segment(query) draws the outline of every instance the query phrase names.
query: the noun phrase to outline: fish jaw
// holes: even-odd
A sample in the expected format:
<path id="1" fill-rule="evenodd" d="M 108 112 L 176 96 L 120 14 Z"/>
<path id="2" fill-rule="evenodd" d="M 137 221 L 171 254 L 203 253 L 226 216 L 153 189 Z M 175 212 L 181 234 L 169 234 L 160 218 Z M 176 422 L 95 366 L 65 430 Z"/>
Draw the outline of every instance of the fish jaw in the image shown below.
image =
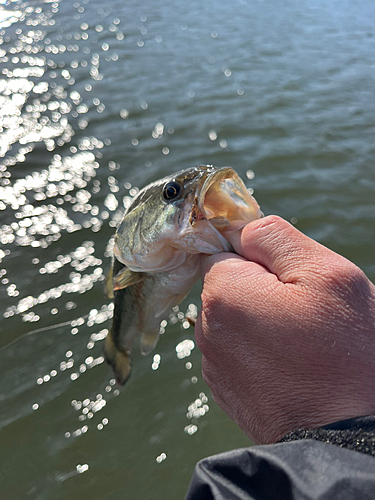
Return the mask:
<path id="1" fill-rule="evenodd" d="M 207 254 L 213 254 L 221 252 L 233 251 L 232 247 L 222 234 L 223 229 L 237 230 L 243 227 L 248 223 L 263 216 L 259 206 L 255 199 L 251 196 L 243 182 L 235 171 L 229 167 L 210 170 L 199 179 L 196 192 L 192 201 L 189 217 L 189 224 L 184 223 L 184 229 L 179 233 L 180 246 L 195 252 Z"/>
<path id="2" fill-rule="evenodd" d="M 207 219 L 220 230 L 225 227 L 236 228 L 243 226 L 252 221 L 261 218 L 263 215 L 257 202 L 250 194 L 245 185 L 236 172 L 230 167 L 224 167 L 218 169 L 207 175 L 199 185 L 194 201 L 191 218 L 191 224 L 193 225 L 203 219 Z M 220 220 L 225 223 L 221 223 L 217 224 Z"/>
<path id="3" fill-rule="evenodd" d="M 202 218 L 182 231 L 180 232 L 178 244 L 179 248 L 184 248 L 186 252 L 196 254 L 205 254 L 212 255 L 217 253 L 234 251 L 232 247 L 222 234 L 206 219 Z"/>

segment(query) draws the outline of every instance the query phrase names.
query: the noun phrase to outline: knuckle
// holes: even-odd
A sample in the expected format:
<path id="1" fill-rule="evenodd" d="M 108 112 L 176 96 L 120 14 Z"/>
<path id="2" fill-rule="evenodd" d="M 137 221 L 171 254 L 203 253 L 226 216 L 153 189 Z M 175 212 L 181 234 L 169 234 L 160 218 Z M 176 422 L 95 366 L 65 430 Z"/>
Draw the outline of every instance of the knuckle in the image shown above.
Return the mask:
<path id="1" fill-rule="evenodd" d="M 291 236 L 295 233 L 296 229 L 290 224 L 287 221 L 276 215 L 272 215 L 259 219 L 250 223 L 244 227 L 242 235 L 243 241 L 247 242 L 260 241 L 271 241 L 280 237 L 280 235 L 286 235 Z"/>
<path id="2" fill-rule="evenodd" d="M 354 265 L 350 265 L 343 271 L 342 276 L 342 281 L 343 285 L 350 294 L 361 295 L 365 288 L 368 288 L 368 280 L 366 276 L 361 269 Z"/>
<path id="3" fill-rule="evenodd" d="M 369 280 L 361 269 L 346 259 L 342 259 L 342 261 L 333 267 L 325 270 L 324 275 L 326 281 L 331 289 L 333 289 L 337 294 L 343 298 L 350 298 L 363 296 L 365 291 L 369 286 Z"/>
<path id="4" fill-rule="evenodd" d="M 349 283 L 358 281 L 363 279 L 364 273 L 356 266 L 350 262 L 340 258 L 340 262 L 336 262 L 333 266 L 326 268 L 324 273 L 326 278 L 338 283 L 345 282 Z"/>
<path id="5" fill-rule="evenodd" d="M 357 283 L 361 283 L 368 280 L 364 273 L 360 268 L 353 264 L 348 262 L 346 266 L 344 266 L 344 272 L 345 277 L 349 282 L 354 284 Z"/>

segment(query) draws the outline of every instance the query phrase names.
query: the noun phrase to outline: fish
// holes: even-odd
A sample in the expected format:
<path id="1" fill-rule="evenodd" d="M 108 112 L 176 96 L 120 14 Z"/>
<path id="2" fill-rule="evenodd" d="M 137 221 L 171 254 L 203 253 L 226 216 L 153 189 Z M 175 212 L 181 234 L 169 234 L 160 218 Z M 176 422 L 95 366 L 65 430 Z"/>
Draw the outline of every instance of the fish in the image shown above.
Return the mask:
<path id="1" fill-rule="evenodd" d="M 222 234 L 224 229 L 237 230 L 250 222 L 263 216 L 258 204 L 234 169 L 230 167 L 217 167 L 210 165 L 202 165 L 183 170 L 153 182 L 140 190 L 133 199 L 115 233 L 111 271 L 108 276 L 106 285 L 107 295 L 114 300 L 114 310 L 112 326 L 104 342 L 104 357 L 112 367 L 118 384 L 123 385 L 131 375 L 131 354 L 135 340 L 139 337 L 141 352 L 144 356 L 154 349 L 159 339 L 160 324 L 168 315 L 172 307 L 179 304 L 186 296 L 200 275 L 199 266 L 200 255 L 235 251 Z"/>

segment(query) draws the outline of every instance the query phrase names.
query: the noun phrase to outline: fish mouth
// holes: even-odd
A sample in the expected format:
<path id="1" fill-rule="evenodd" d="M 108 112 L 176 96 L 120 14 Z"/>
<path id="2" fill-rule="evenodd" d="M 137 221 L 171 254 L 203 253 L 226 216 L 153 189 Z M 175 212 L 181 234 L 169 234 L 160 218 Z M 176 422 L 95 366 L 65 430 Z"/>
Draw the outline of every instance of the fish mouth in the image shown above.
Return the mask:
<path id="1" fill-rule="evenodd" d="M 225 229 L 238 230 L 248 223 L 263 216 L 255 199 L 251 196 L 243 182 L 235 171 L 229 167 L 225 167 L 209 171 L 200 178 L 193 203 L 190 218 L 190 224 L 193 226 L 202 220 L 206 220 L 220 232 Z"/>

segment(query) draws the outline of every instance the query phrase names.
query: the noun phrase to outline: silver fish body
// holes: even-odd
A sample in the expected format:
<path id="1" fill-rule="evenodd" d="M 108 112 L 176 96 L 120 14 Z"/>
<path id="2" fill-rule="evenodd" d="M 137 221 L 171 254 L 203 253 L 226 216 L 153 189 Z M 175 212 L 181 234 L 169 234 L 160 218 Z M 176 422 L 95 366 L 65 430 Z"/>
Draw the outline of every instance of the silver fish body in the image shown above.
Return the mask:
<path id="1" fill-rule="evenodd" d="M 108 284 L 109 295 L 114 294 L 114 313 L 112 329 L 105 340 L 104 352 L 107 362 L 112 365 L 118 383 L 125 383 L 131 372 L 131 353 L 136 336 L 141 337 L 141 353 L 146 354 L 153 350 L 159 338 L 159 324 L 168 314 L 172 306 L 179 304 L 199 277 L 199 254 L 211 254 L 234 250 L 221 232 L 225 228 L 237 229 L 263 215 L 256 201 L 248 192 L 243 182 L 231 167 L 198 166 L 163 178 L 145 187 L 137 194 L 116 231 L 112 272 Z"/>

